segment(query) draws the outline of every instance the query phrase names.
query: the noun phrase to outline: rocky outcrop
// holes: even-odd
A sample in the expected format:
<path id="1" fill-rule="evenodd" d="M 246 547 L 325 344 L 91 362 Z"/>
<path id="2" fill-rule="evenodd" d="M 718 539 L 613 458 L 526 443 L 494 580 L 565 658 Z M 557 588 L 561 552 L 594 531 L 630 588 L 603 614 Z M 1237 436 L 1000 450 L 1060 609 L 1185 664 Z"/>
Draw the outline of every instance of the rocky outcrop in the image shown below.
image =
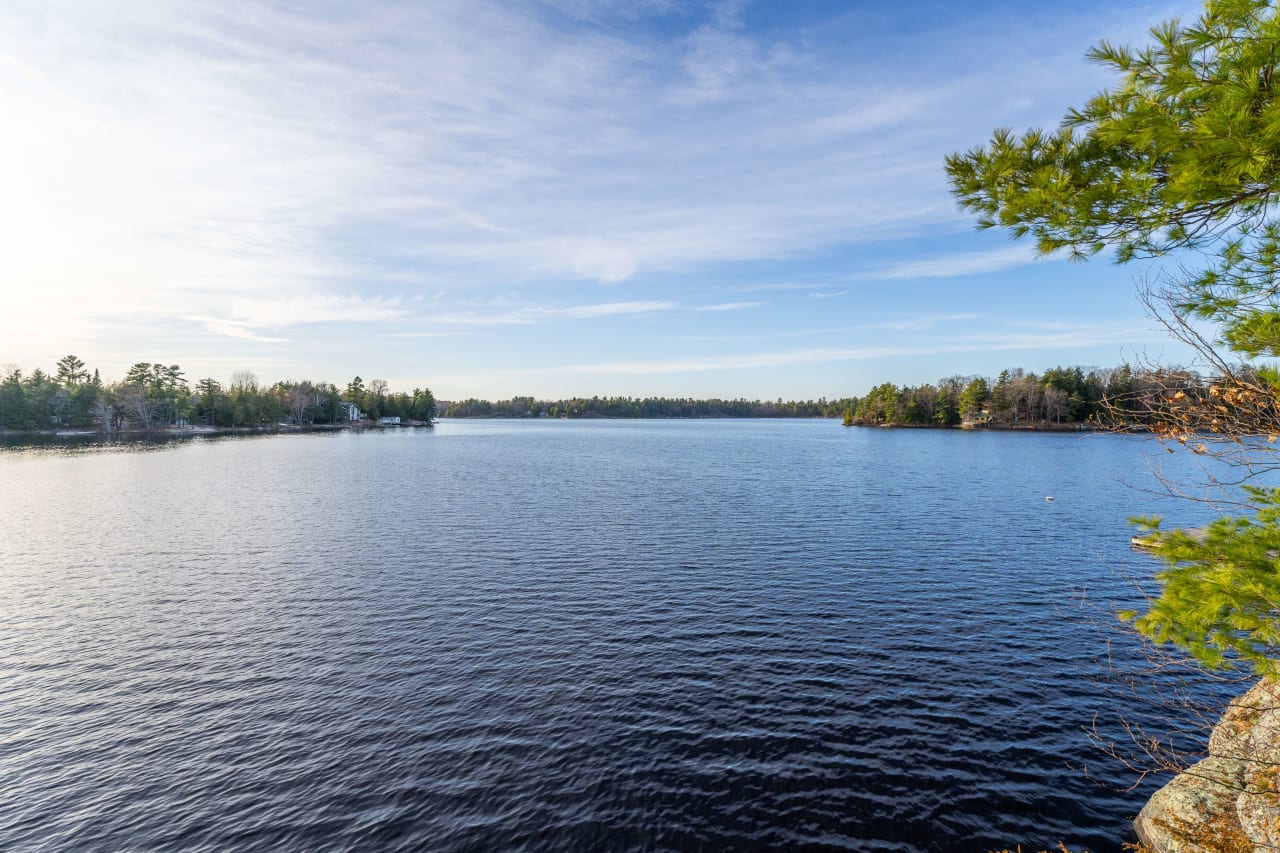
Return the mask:
<path id="1" fill-rule="evenodd" d="M 1280 682 L 1264 681 L 1230 704 L 1211 734 L 1208 757 L 1186 769 L 1153 795 L 1135 821 L 1135 829 L 1141 842 L 1156 853 L 1232 853 L 1242 851 L 1276 850 L 1280 845 Z"/>

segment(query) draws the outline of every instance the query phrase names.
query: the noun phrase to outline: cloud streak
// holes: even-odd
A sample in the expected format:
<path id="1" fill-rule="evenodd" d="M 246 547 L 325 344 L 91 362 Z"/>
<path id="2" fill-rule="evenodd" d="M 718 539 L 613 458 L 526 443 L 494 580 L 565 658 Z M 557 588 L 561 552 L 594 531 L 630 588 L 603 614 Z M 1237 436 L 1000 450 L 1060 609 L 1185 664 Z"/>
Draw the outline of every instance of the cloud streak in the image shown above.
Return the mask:
<path id="1" fill-rule="evenodd" d="M 724 312 L 744 310 L 761 306 L 765 303 L 759 302 L 743 301 L 745 302 L 733 302 L 699 306 L 692 310 L 701 312 Z"/>
<path id="2" fill-rule="evenodd" d="M 897 262 L 860 275 L 860 278 L 879 280 L 897 280 L 958 277 L 997 272 L 1046 260 L 1037 256 L 1033 248 L 1026 245 L 1018 245 L 989 251 L 960 253 L 930 258 Z"/>
<path id="3" fill-rule="evenodd" d="M 264 343 L 288 343 L 290 339 L 256 334 L 248 325 L 234 321 L 216 318 L 193 316 L 183 318 L 191 322 L 199 324 L 214 334 L 242 340 Z"/>
<path id="4" fill-rule="evenodd" d="M 231 321 L 253 327 L 284 328 L 297 325 L 340 322 L 347 323 L 370 323 L 399 319 L 408 315 L 399 298 L 319 295 L 269 299 L 243 299 L 232 303 L 230 309 Z"/>
<path id="5" fill-rule="evenodd" d="M 1110 344 L 1130 343 L 1145 336 L 1143 330 L 1123 328 L 1109 330 L 1083 329 L 1052 334 L 1029 334 L 1012 336 L 953 339 L 949 342 L 919 345 L 817 348 L 712 356 L 693 356 L 685 358 L 587 363 L 549 369 L 555 372 L 620 375 L 675 374 L 804 366 L 891 358 L 993 351 L 1029 351 L 1067 347 L 1093 347 Z"/>
<path id="6" fill-rule="evenodd" d="M 622 315 L 645 314 L 671 310 L 676 307 L 675 303 L 667 301 L 634 301 L 573 306 L 560 309 L 549 309 L 542 313 L 554 316 L 564 316 L 576 319 L 583 319 Z"/>

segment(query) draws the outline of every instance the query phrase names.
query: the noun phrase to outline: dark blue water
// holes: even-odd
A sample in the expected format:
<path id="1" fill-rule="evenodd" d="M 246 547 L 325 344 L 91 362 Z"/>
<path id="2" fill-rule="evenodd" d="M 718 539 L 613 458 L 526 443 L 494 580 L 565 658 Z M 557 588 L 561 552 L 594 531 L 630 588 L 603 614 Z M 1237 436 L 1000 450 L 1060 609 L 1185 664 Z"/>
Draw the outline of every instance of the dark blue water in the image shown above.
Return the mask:
<path id="1" fill-rule="evenodd" d="M 145 448 L 37 448 L 0 450 L 0 849 L 786 849 L 981 850 L 1013 843 L 1117 849 L 1151 786 L 1125 793 L 1087 780 L 1078 765 L 1113 785 L 1134 780 L 1091 749 L 1083 728 L 1115 704 L 1092 679 L 1102 640 L 1076 618 L 1076 593 L 1127 603 L 1135 594 L 1116 570 L 1135 563 L 1125 517 L 1160 505 L 1116 478 L 1148 484 L 1143 441 L 1096 436 L 845 429 L 830 421 L 445 422 L 432 430 L 198 441 Z"/>

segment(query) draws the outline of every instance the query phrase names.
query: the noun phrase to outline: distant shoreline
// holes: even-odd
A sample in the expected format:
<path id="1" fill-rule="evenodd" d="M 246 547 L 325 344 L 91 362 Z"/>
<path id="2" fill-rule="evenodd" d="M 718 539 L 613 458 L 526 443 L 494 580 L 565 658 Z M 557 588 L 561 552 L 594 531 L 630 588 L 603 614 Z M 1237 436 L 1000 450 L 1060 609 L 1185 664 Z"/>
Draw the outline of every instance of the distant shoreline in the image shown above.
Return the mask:
<path id="1" fill-rule="evenodd" d="M 377 431 L 434 426 L 437 421 L 417 421 L 392 425 L 382 425 L 374 423 L 311 424 L 303 425 L 277 425 L 253 427 L 166 426 L 150 430 L 134 429 L 108 431 L 77 428 L 64 428 L 49 430 L 17 430 L 0 428 L 0 438 L 148 438 L 170 438 L 233 435 L 272 435 L 353 430 L 357 431 L 372 430 Z"/>
<path id="2" fill-rule="evenodd" d="M 940 430 L 959 430 L 976 432 L 989 431 L 1014 432 L 1114 432 L 1115 430 L 1089 423 L 1067 423 L 1059 424 L 1043 422 L 1021 423 L 959 424 L 925 424 L 871 423 L 856 421 L 849 426 L 873 429 L 917 429 Z"/>
<path id="3" fill-rule="evenodd" d="M 837 415 L 750 415 L 728 414 L 688 415 L 639 415 L 635 416 L 617 415 L 605 415 L 592 413 L 568 416 L 494 414 L 470 415 L 452 415 L 442 416 L 436 420 L 527 420 L 531 421 L 630 420 L 802 420 L 840 420 Z"/>
<path id="4" fill-rule="evenodd" d="M 445 416 L 440 419 L 454 421 L 502 420 L 506 421 L 595 420 L 625 421 L 630 420 L 813 420 L 840 421 L 839 416 L 805 415 L 751 415 L 635 416 L 602 415 L 597 414 L 551 417 L 547 416 L 500 414 Z M 1017 423 L 960 424 L 869 423 L 856 421 L 849 426 L 872 429 L 935 430 L 960 430 L 976 432 L 989 431 L 1014 432 L 1115 432 L 1116 430 L 1090 423 L 1053 423 L 1039 422 Z"/>
<path id="5" fill-rule="evenodd" d="M 598 415 L 581 415 L 572 417 L 520 416 L 493 414 L 443 417 L 427 422 L 417 421 L 393 425 L 370 423 L 312 424 L 300 426 L 292 425 L 278 425 L 255 427 L 210 427 L 206 426 L 164 427 L 150 430 L 136 429 L 108 431 L 73 428 L 49 430 L 17 430 L 0 428 L 0 438 L 167 438 L 234 435 L 270 435 L 341 431 L 388 430 L 416 427 L 432 427 L 441 420 L 460 421 L 502 420 L 507 421 L 565 421 L 600 420 L 617 421 L 640 420 L 744 420 L 763 421 L 778 420 L 839 421 L 836 417 L 812 416 L 736 416 L 728 415 L 631 417 Z M 1113 432 L 1117 430 L 1087 423 L 1055 424 L 1051 423 L 935 424 L 863 423 L 855 422 L 849 426 L 867 429 L 988 431 L 1009 432 Z"/>

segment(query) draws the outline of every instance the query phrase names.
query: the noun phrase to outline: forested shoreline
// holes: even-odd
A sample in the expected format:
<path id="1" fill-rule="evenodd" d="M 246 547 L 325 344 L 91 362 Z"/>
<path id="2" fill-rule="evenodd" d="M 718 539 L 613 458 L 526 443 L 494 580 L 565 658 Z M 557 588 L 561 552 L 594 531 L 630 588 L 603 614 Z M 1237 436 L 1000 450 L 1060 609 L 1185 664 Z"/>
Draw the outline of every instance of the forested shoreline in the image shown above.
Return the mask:
<path id="1" fill-rule="evenodd" d="M 952 426 L 969 425 L 1013 425 L 1033 423 L 1081 424 L 1097 420 L 1106 400 L 1130 395 L 1136 374 L 1128 367 L 1103 370 L 1076 367 L 1053 367 L 1039 375 L 1020 368 L 1006 369 L 995 379 L 979 376 L 953 376 L 919 386 L 897 386 L 891 383 L 878 384 L 857 402 L 851 420 L 853 425 Z"/>
<path id="2" fill-rule="evenodd" d="M 358 375 L 343 388 L 327 382 L 285 380 L 263 386 L 251 371 L 236 372 L 228 386 L 211 377 L 189 382 L 179 365 L 144 362 L 135 363 L 120 382 L 103 382 L 97 369 L 91 371 L 76 355 L 61 358 L 52 374 L 37 368 L 26 374 L 16 366 L 6 365 L 0 376 L 0 430 L 21 431 L 93 430 L 103 432 L 138 431 L 150 432 L 166 428 L 200 426 L 223 429 L 260 429 L 286 425 L 297 426 L 375 423 L 387 418 L 405 423 L 429 424 L 436 413 L 436 403 L 430 389 L 415 388 L 412 392 L 392 392 L 384 380 L 365 381 Z"/>
<path id="3" fill-rule="evenodd" d="M 528 395 L 493 401 L 472 398 L 440 405 L 446 418 L 842 418 L 850 426 L 1034 428 L 1138 427 L 1167 419 L 1170 402 L 1204 401 L 1214 395 L 1215 379 L 1177 368 L 1140 368 L 1124 365 L 1112 368 L 1054 367 L 1039 374 L 1014 367 L 996 377 L 954 376 L 917 386 L 880 383 L 861 397 L 801 401 L 611 396 L 540 400 Z M 136 362 L 121 381 L 105 382 L 74 355 L 67 355 L 51 373 L 36 367 L 29 374 L 10 364 L 0 370 L 0 430 L 30 432 L 77 430 L 106 432 L 145 431 L 194 426 L 234 430 L 378 423 L 431 424 L 438 404 L 429 388 L 394 393 L 383 380 L 355 377 L 343 387 L 327 382 L 282 380 L 266 386 L 250 371 L 236 372 L 228 385 L 208 377 L 191 383 L 178 365 Z"/>
<path id="4" fill-rule="evenodd" d="M 1037 428 L 1143 428 L 1162 417 L 1172 396 L 1181 393 L 1181 399 L 1203 399 L 1211 395 L 1216 380 L 1186 369 L 1124 365 L 1110 368 L 1054 367 L 1039 374 L 1017 367 L 1004 370 L 996 378 L 963 374 L 916 386 L 879 383 L 863 396 L 801 401 L 648 397 L 580 397 L 543 401 L 527 395 L 493 402 L 474 398 L 442 404 L 443 416 L 454 418 L 840 418 L 849 426 Z"/>
<path id="5" fill-rule="evenodd" d="M 472 399 L 449 403 L 442 414 L 450 418 L 625 418 L 825 418 L 839 417 L 858 401 L 854 398 L 810 401 L 767 401 L 739 399 L 728 400 L 716 398 L 706 399 L 654 397 L 638 398 L 618 396 L 603 398 L 595 396 L 545 401 L 537 400 L 533 397 L 514 397 L 508 400 L 491 401 Z"/>
<path id="6" fill-rule="evenodd" d="M 898 386 L 888 382 L 875 386 L 846 413 L 846 426 L 950 427 L 984 427 L 997 429 L 1078 428 L 1160 430 L 1174 419 L 1190 430 L 1216 430 L 1215 418 L 1238 411 L 1245 401 L 1222 394 L 1222 378 L 1202 375 L 1187 369 L 1123 365 L 1112 368 L 1054 367 L 1039 374 L 1015 367 L 1002 371 L 998 377 L 954 376 L 919 386 Z M 1241 376 L 1250 373 L 1250 367 L 1240 367 Z"/>

